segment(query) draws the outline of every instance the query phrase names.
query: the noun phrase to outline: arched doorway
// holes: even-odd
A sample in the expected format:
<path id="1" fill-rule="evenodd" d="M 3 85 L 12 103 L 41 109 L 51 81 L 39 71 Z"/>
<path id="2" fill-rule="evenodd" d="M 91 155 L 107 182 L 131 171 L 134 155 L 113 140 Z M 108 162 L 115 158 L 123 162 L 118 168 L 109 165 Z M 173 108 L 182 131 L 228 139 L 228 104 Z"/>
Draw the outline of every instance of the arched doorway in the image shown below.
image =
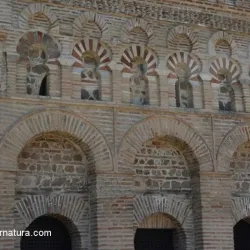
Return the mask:
<path id="1" fill-rule="evenodd" d="M 48 249 L 58 250 L 80 250 L 83 243 L 87 248 L 90 235 L 89 232 L 81 236 L 81 231 L 88 232 L 89 226 L 89 218 L 87 209 L 81 214 L 78 207 L 73 205 L 73 200 L 77 197 L 79 193 L 84 192 L 87 185 L 88 171 L 88 166 L 87 153 L 77 144 L 74 141 L 70 134 L 54 132 L 41 133 L 35 136 L 27 142 L 18 156 L 18 167 L 16 183 L 16 203 L 25 207 L 24 211 L 30 211 L 23 216 L 27 218 L 24 222 L 21 207 L 16 207 L 15 219 L 17 228 L 24 229 L 25 223 L 30 222 L 30 218 L 35 219 L 30 226 L 31 228 L 35 227 L 35 230 L 45 230 L 50 231 L 50 228 L 45 228 L 49 224 L 52 230 L 60 232 L 59 236 L 53 232 L 51 237 L 26 237 L 22 239 L 22 243 L 19 239 L 16 239 L 17 250 L 21 243 L 21 250 L 31 250 L 35 249 L 40 250 Z M 89 204 L 88 191 L 80 197 L 82 203 Z M 69 232 L 72 243 L 71 245 L 61 239 L 69 239 L 62 227 L 66 227 Z M 70 198 L 64 200 L 64 193 Z M 26 202 L 29 197 L 31 199 L 31 203 Z M 81 215 L 81 217 L 76 218 L 75 214 Z M 63 218 L 64 214 L 68 218 Z M 76 228 L 75 223 L 79 223 Z M 50 216 L 42 216 L 48 214 Z M 43 247 L 38 248 L 38 245 Z"/>
<path id="2" fill-rule="evenodd" d="M 41 216 L 33 221 L 26 230 L 30 232 L 30 235 L 33 235 L 33 233 L 41 232 L 45 233 L 50 231 L 52 235 L 47 235 L 43 236 L 41 235 L 34 237 L 27 236 L 23 235 L 21 239 L 21 250 L 72 250 L 72 242 L 70 234 L 65 224 L 60 220 L 56 217 L 52 216 Z"/>
<path id="3" fill-rule="evenodd" d="M 234 227 L 234 249 L 237 250 L 249 250 L 250 248 L 250 218 L 245 218 L 247 219 L 240 220 Z"/>
<path id="4" fill-rule="evenodd" d="M 234 250 L 246 250 L 250 249 L 250 217 L 242 217 L 246 215 L 241 215 L 241 213 L 245 213 L 244 210 L 247 209 L 248 205 L 247 203 L 241 202 L 246 199 L 247 201 L 250 190 L 250 171 L 249 164 L 250 156 L 249 152 L 250 148 L 250 141 L 247 141 L 238 146 L 233 155 L 231 159 L 230 165 L 231 181 L 232 179 L 231 185 L 232 189 L 231 190 L 234 198 L 243 200 L 240 202 L 240 207 L 235 207 L 233 211 L 234 211 L 236 218 L 239 218 L 237 224 L 233 227 L 234 239 Z M 241 221 L 240 218 L 244 218 Z"/>
<path id="5" fill-rule="evenodd" d="M 170 216 L 166 214 L 161 213 L 157 213 L 150 216 L 144 219 L 140 224 L 137 229 L 135 234 L 134 241 L 135 250 L 184 250 L 186 241 L 184 231 L 180 224 L 177 220 Z"/>

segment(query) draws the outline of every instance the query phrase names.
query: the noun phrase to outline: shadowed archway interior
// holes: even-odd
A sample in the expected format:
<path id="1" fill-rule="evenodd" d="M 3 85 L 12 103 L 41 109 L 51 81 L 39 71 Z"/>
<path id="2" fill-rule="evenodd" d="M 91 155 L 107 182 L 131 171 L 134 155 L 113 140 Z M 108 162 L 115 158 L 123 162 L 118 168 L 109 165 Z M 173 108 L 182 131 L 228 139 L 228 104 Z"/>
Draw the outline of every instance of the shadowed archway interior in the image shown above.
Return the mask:
<path id="1" fill-rule="evenodd" d="M 34 231 L 41 232 L 50 231 L 52 235 L 48 236 L 39 236 L 35 237 L 23 236 L 21 240 L 21 250 L 45 250 L 43 249 L 50 250 L 72 250 L 72 245 L 70 233 L 66 227 L 63 222 L 58 219 L 51 216 L 41 216 L 33 221 L 26 230 L 30 232 L 30 235 L 33 235 Z"/>
<path id="2" fill-rule="evenodd" d="M 234 249 L 237 250 L 249 250 L 250 248 L 250 219 L 248 218 L 247 218 L 239 221 L 234 227 Z"/>
<path id="3" fill-rule="evenodd" d="M 173 241 L 173 236 L 174 230 L 172 229 L 152 229 L 139 228 L 136 232 L 134 243 L 135 247 L 135 250 L 174 250 Z"/>
<path id="4" fill-rule="evenodd" d="M 182 250 L 186 249 L 185 243 L 186 239 L 184 231 L 180 223 L 173 217 L 167 214 L 163 213 L 156 213 L 149 216 L 144 219 L 139 225 L 136 231 L 134 239 L 134 244 L 135 250 Z"/>

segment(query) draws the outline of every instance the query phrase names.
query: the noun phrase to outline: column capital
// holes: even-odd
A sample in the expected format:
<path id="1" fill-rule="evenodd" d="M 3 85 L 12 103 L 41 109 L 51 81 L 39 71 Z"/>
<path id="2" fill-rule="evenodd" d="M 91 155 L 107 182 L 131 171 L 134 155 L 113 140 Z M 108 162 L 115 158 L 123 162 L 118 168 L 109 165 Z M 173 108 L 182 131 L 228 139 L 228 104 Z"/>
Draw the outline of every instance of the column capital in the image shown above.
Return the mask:
<path id="1" fill-rule="evenodd" d="M 65 66 L 72 67 L 75 61 L 76 60 L 72 57 L 74 56 L 59 56 L 61 57 L 57 58 L 57 61 L 62 65 L 60 66 Z"/>

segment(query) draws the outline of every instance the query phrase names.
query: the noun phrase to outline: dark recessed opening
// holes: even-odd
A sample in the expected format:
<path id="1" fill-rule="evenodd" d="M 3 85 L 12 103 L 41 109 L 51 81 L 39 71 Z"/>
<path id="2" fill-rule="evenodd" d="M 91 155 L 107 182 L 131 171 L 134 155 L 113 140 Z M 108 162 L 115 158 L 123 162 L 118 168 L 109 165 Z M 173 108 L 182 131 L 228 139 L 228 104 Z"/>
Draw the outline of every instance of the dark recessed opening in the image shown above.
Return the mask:
<path id="1" fill-rule="evenodd" d="M 173 241 L 173 237 L 174 229 L 137 229 L 134 240 L 135 250 L 174 250 Z"/>
<path id="2" fill-rule="evenodd" d="M 234 227 L 234 249 L 237 250 L 249 250 L 250 248 L 250 225 L 247 221 L 243 220 L 240 220 Z"/>
<path id="3" fill-rule="evenodd" d="M 55 218 L 47 216 L 42 216 L 33 221 L 26 230 L 30 232 L 31 236 L 35 231 L 51 231 L 51 236 L 38 236 L 36 237 L 22 236 L 21 241 L 21 250 L 72 250 L 71 245 L 71 238 L 69 233 L 67 229 L 63 223 L 59 220 Z"/>
<path id="4" fill-rule="evenodd" d="M 48 96 L 48 87 L 47 80 L 47 76 L 45 76 L 42 81 L 40 88 L 39 95 L 42 96 Z"/>

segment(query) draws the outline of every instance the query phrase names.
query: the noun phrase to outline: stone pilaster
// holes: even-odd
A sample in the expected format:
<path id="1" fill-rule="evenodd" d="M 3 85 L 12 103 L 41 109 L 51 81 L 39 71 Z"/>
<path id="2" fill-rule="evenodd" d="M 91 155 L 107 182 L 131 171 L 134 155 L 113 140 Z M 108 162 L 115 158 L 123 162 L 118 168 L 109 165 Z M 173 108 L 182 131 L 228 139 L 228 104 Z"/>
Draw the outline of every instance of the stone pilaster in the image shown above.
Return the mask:
<path id="1" fill-rule="evenodd" d="M 118 104 L 121 104 L 122 100 L 122 88 L 123 80 L 121 70 L 122 72 L 122 65 L 114 64 L 113 64 L 110 66 L 112 71 L 112 101 Z"/>
<path id="2" fill-rule="evenodd" d="M 159 71 L 158 70 L 159 79 L 158 77 L 159 81 L 159 90 L 160 106 L 167 107 L 169 106 L 169 102 L 168 89 L 168 82 L 166 74 L 163 73 L 165 72 Z"/>

